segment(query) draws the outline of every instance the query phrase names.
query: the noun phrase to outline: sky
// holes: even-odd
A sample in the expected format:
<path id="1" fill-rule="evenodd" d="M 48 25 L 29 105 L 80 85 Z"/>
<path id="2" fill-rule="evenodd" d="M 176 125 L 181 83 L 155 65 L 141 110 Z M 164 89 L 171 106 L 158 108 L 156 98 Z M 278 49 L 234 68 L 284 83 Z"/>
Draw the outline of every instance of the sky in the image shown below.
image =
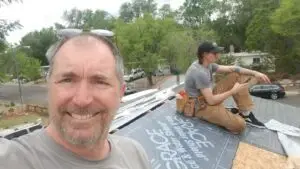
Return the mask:
<path id="1" fill-rule="evenodd" d="M 63 23 L 61 18 L 64 11 L 69 10 L 73 8 L 82 9 L 90 9 L 94 10 L 99 9 L 107 11 L 114 15 L 118 15 L 118 11 L 122 3 L 129 1 L 130 0 L 23 0 L 23 3 L 14 3 L 0 8 L 0 19 L 6 19 L 12 21 L 19 20 L 23 27 L 21 29 L 11 32 L 7 38 L 8 43 L 18 43 L 24 35 L 30 32 L 35 30 L 39 30 L 45 27 L 53 26 L 55 22 Z M 156 0 L 159 6 L 166 4 L 170 4 L 172 9 L 176 9 L 183 4 L 184 0 Z"/>

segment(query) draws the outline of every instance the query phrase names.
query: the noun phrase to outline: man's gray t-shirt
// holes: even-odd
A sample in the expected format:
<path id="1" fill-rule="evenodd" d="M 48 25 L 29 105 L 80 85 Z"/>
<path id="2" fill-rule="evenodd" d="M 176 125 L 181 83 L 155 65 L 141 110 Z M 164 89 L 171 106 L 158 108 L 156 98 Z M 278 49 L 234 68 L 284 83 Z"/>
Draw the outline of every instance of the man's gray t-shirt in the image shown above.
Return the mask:
<path id="1" fill-rule="evenodd" d="M 98 161 L 89 161 L 67 150 L 63 147 L 55 142 L 51 137 L 46 134 L 45 130 L 41 130 L 21 137 L 17 139 L 13 140 L 0 139 L 0 169 L 89 169 L 149 169 L 151 168 L 145 152 L 139 143 L 128 138 L 114 135 L 110 135 L 109 139 L 111 147 L 111 152 L 105 159 Z"/>
<path id="2" fill-rule="evenodd" d="M 207 88 L 212 88 L 213 86 L 213 74 L 218 68 L 218 64 L 213 63 L 209 65 L 208 66 L 207 68 L 201 65 L 200 65 L 198 61 L 196 61 L 192 63 L 188 69 L 185 75 L 185 90 L 191 98 L 192 97 L 197 97 L 202 95 L 200 89 Z"/>

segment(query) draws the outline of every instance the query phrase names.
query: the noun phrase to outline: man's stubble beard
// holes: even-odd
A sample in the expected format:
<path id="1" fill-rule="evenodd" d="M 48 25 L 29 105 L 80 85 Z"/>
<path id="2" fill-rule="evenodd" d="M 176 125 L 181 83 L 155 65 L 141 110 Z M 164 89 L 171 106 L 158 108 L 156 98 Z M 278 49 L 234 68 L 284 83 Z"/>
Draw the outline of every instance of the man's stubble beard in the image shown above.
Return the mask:
<path id="1" fill-rule="evenodd" d="M 96 128 L 99 125 L 93 126 L 93 133 L 91 137 L 83 139 L 80 138 L 75 136 L 69 135 L 66 128 L 65 129 L 64 125 L 71 125 L 67 123 L 69 122 L 64 121 L 62 113 L 57 113 L 51 116 L 50 117 L 50 122 L 55 125 L 54 126 L 55 128 L 65 141 L 72 145 L 83 147 L 92 148 L 100 142 L 100 141 L 104 141 L 106 139 L 109 132 L 110 126 L 115 115 L 114 111 L 110 113 L 106 112 L 107 114 L 100 114 L 101 118 L 100 125 L 101 125 L 100 130 Z M 107 115 L 107 119 L 105 119 L 106 115 Z"/>

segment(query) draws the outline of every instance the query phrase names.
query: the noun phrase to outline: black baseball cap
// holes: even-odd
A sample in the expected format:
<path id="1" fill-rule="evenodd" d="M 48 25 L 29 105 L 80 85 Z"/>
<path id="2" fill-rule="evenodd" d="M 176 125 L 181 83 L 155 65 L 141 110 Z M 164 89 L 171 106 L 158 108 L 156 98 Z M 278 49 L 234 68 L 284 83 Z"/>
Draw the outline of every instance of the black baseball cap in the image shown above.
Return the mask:
<path id="1" fill-rule="evenodd" d="M 204 53 L 205 52 L 210 53 L 208 52 L 219 53 L 222 51 L 222 48 L 217 46 L 217 44 L 216 43 L 208 42 L 204 42 L 200 44 L 198 48 L 197 54 L 199 57 L 199 55 Z"/>

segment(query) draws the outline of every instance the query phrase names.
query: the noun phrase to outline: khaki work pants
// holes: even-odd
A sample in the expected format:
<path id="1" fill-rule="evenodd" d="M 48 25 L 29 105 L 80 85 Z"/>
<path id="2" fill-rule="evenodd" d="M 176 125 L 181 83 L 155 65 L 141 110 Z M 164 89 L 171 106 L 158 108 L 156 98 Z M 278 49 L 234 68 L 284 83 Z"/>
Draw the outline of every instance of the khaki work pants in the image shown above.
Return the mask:
<path id="1" fill-rule="evenodd" d="M 201 119 L 220 126 L 224 127 L 230 131 L 236 134 L 241 133 L 245 128 L 246 124 L 243 118 L 239 114 L 234 114 L 225 108 L 224 104 L 222 103 L 216 105 L 207 105 L 206 109 L 196 111 L 195 116 Z M 219 81 L 216 85 L 213 90 L 214 95 L 226 92 L 232 88 L 236 82 L 243 83 L 249 78 L 251 78 L 249 83 L 254 84 L 258 82 L 255 77 L 245 75 L 241 75 L 237 73 L 230 73 L 223 79 Z M 245 111 L 251 111 L 254 105 L 251 97 L 249 93 L 248 88 L 245 88 L 233 96 L 235 102 L 240 112 Z"/>

